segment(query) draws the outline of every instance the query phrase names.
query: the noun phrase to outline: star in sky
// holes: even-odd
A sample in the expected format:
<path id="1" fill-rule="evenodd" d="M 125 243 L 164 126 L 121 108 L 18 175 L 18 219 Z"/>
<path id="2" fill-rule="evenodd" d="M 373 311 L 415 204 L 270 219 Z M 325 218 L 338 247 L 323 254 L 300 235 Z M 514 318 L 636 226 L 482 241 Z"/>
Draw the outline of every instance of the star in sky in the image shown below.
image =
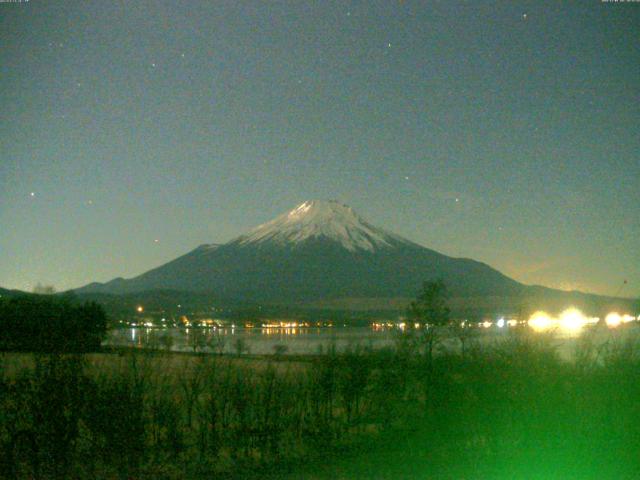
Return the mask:
<path id="1" fill-rule="evenodd" d="M 0 235 L 0 250 L 15 254 L 0 256 L 0 287 L 18 287 L 35 274 L 63 289 L 120 276 L 134 276 L 157 265 L 159 249 L 144 248 L 155 239 L 178 254 L 202 243 L 222 242 L 307 199 L 337 197 L 374 222 L 445 254 L 471 257 L 489 264 L 520 281 L 550 285 L 579 280 L 594 292 L 614 294 L 618 276 L 624 271 L 631 285 L 640 285 L 637 239 L 640 234 L 638 190 L 640 141 L 633 120 L 639 116 L 634 85 L 640 60 L 637 35 L 629 26 L 639 23 L 640 8 L 608 8 L 595 1 L 579 7 L 567 2 L 552 8 L 473 2 L 463 9 L 451 2 L 435 2 L 427 10 L 384 0 L 371 0 L 365 9 L 346 3 L 337 12 L 329 1 L 310 8 L 292 1 L 282 10 L 262 1 L 247 9 L 234 2 L 204 2 L 194 9 L 167 2 L 159 9 L 121 9 L 117 2 L 58 2 L 33 2 L 26 16 L 23 9 L 8 9 L 1 35 L 0 120 L 5 127 L 0 173 L 0 225 L 12 225 L 15 235 Z M 576 259 L 574 272 L 561 267 L 523 274 L 515 265 L 533 255 L 559 266 L 565 258 Z M 481 233 L 500 225 L 513 236 L 489 246 Z M 63 238 L 71 230 L 78 233 L 39 257 L 31 254 L 49 238 Z M 58 264 L 77 265 L 61 279 Z M 79 252 L 97 261 L 77 264 Z M 126 257 L 124 270 L 111 256 Z M 584 202 L 567 200 L 567 191 Z M 127 238 L 112 233 L 129 230 Z"/>

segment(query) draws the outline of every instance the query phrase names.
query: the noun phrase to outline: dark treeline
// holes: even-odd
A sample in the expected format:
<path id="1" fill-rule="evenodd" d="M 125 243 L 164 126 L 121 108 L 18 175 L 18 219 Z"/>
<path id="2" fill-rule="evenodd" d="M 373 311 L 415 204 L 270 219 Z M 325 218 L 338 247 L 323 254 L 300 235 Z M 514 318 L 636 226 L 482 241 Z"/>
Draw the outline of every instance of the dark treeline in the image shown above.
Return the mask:
<path id="1" fill-rule="evenodd" d="M 291 473 L 291 478 L 501 478 L 630 479 L 640 476 L 640 355 L 634 344 L 612 342 L 594 349 L 585 338 L 571 363 L 561 361 L 548 342 L 519 333 L 492 347 L 481 348 L 470 339 L 464 351 L 429 354 L 432 339 L 416 331 L 400 335 L 396 347 L 379 351 L 356 347 L 339 354 L 332 349 L 308 362 L 140 352 L 123 355 L 31 355 L 3 354 L 0 381 L 0 476 L 13 479 L 106 478 L 167 479 L 190 478 L 282 478 Z"/>
<path id="2" fill-rule="evenodd" d="M 106 333 L 107 318 L 102 307 L 94 303 L 78 303 L 75 298 L 69 296 L 35 295 L 24 295 L 0 299 L 0 351 L 60 352 L 86 352 L 97 351 Z"/>

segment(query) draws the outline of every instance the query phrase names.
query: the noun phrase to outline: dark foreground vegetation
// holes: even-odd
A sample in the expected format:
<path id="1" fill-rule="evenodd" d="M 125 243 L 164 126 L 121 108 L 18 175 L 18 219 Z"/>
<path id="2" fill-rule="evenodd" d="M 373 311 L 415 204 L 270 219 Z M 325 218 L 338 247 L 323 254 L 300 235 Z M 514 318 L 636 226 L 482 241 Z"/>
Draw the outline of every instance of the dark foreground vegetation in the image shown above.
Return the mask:
<path id="1" fill-rule="evenodd" d="M 79 303 L 74 296 L 33 295 L 18 295 L 20 296 L 0 298 L 0 351 L 14 351 L 60 353 L 75 353 L 90 352 L 99 350 L 106 333 L 107 318 L 102 307 L 92 302 Z"/>
<path id="2" fill-rule="evenodd" d="M 9 479 L 89 478 L 94 479 L 263 478 L 622 479 L 640 478 L 640 352 L 633 343 L 611 343 L 595 349 L 585 339 L 573 363 L 563 363 L 544 339 L 517 334 L 489 349 L 469 345 L 465 353 L 430 355 L 423 339 L 415 332 L 401 337 L 394 349 L 373 352 L 355 347 L 342 355 L 331 351 L 302 363 L 279 358 L 249 359 L 216 356 L 133 352 L 123 355 L 2 354 L 0 385 L 0 476 Z"/>

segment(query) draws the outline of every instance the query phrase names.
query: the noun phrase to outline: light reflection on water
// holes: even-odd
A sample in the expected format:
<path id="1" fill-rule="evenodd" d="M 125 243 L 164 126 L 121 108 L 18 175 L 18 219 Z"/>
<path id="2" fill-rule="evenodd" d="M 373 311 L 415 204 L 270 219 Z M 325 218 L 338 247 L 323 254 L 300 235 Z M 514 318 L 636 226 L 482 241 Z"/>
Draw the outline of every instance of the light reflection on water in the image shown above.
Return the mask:
<path id="1" fill-rule="evenodd" d="M 357 344 L 378 348 L 392 344 L 395 335 L 393 331 L 375 332 L 366 327 L 324 328 L 301 328 L 297 327 L 283 328 L 248 328 L 232 327 L 215 329 L 149 328 L 134 327 L 109 331 L 105 345 L 114 346 L 130 346 L 165 349 L 169 344 L 171 351 L 195 351 L 213 352 L 236 353 L 237 343 L 240 339 L 251 354 L 273 354 L 278 348 L 281 353 L 296 354 L 314 354 L 335 344 L 337 350 L 344 350 L 347 346 Z"/>
<path id="2" fill-rule="evenodd" d="M 130 346 L 163 349 L 169 348 L 173 351 L 193 351 L 219 353 L 236 353 L 240 347 L 246 353 L 261 355 L 277 353 L 285 354 L 316 354 L 334 346 L 338 352 L 357 345 L 364 347 L 377 348 L 392 346 L 399 336 L 398 330 L 391 328 L 375 329 L 368 327 L 323 327 L 251 328 L 233 327 L 212 329 L 208 328 L 156 328 L 134 327 L 110 330 L 104 345 L 115 346 Z M 615 339 L 625 339 L 640 332 L 640 328 L 636 323 L 624 329 L 611 330 L 597 326 L 589 327 L 576 331 L 568 331 L 563 329 L 547 332 L 545 336 L 553 340 L 561 356 L 569 359 L 575 350 L 577 340 L 583 335 L 588 334 L 596 345 Z M 489 345 L 507 337 L 513 328 L 477 328 L 471 338 L 483 345 Z M 457 338 L 448 334 L 442 336 L 444 348 L 454 350 L 458 348 L 459 342 Z"/>

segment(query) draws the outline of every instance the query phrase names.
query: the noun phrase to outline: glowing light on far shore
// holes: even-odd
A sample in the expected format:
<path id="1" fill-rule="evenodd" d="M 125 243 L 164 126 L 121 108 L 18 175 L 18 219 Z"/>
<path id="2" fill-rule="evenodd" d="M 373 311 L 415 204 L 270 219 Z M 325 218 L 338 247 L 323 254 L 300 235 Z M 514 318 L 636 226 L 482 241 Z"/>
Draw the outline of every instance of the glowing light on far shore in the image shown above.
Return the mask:
<path id="1" fill-rule="evenodd" d="M 497 323 L 498 328 L 503 328 L 505 326 L 505 322 L 504 318 L 500 318 L 499 320 L 498 318 L 496 325 Z"/>
<path id="2" fill-rule="evenodd" d="M 622 323 L 622 319 L 621 315 L 616 312 L 611 312 L 606 316 L 605 321 L 608 327 L 613 328 L 617 327 L 618 326 Z"/>
<path id="3" fill-rule="evenodd" d="M 622 315 L 617 312 L 610 312 L 605 318 L 606 323 L 609 328 L 615 328 L 622 324 L 631 322 L 637 320 L 633 315 L 625 314 Z"/>
<path id="4" fill-rule="evenodd" d="M 533 314 L 528 321 L 528 324 L 534 331 L 541 332 L 548 330 L 554 326 L 555 326 L 555 322 L 546 312 L 542 311 L 538 311 Z"/>
<path id="5" fill-rule="evenodd" d="M 145 309 L 141 306 L 138 306 L 136 309 L 136 310 L 138 313 L 142 313 L 144 310 Z"/>
<path id="6" fill-rule="evenodd" d="M 623 323 L 627 323 L 635 320 L 635 317 L 631 315 L 627 314 L 623 314 L 625 315 L 622 315 L 622 321 Z"/>
<path id="7" fill-rule="evenodd" d="M 566 330 L 573 331 L 580 330 L 588 321 L 588 320 L 581 311 L 575 308 L 569 308 L 563 312 L 560 316 L 560 327 Z"/>

